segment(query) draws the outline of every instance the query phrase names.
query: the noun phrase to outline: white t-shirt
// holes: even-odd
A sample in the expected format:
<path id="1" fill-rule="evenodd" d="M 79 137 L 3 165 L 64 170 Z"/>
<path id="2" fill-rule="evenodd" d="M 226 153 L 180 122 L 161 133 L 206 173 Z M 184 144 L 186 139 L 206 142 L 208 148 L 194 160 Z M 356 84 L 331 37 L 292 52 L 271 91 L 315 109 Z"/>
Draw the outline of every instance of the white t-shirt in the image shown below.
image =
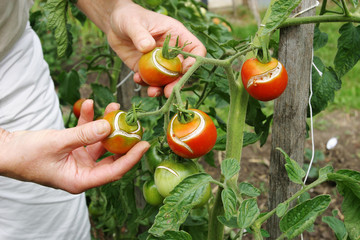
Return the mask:
<path id="1" fill-rule="evenodd" d="M 74 195 L 64 191 L 42 186 L 34 183 L 20 181 L 0 176 L 0 240 L 35 240 L 40 239 L 53 240 L 90 240 L 90 226 L 84 194 Z M 28 23 L 23 34 L 7 54 L 0 62 L 0 127 L 9 131 L 22 130 L 63 129 L 63 122 L 60 110 L 59 103 L 49 71 L 48 65 L 44 60 L 41 45 L 39 39 Z"/>

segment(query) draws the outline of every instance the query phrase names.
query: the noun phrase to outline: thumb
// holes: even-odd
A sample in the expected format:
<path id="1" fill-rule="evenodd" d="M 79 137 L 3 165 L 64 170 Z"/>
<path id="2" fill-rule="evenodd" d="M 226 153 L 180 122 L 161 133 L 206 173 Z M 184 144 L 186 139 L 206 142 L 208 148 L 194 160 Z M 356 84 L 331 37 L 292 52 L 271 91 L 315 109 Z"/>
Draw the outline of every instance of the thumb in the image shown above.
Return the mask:
<path id="1" fill-rule="evenodd" d="M 102 140 L 107 137 L 110 133 L 111 128 L 109 123 L 105 120 L 99 120 L 91 122 L 76 127 L 63 130 L 59 132 L 60 136 L 56 136 L 60 138 L 64 144 L 64 149 L 67 151 L 71 151 L 79 147 L 88 145 L 93 144 Z"/>
<path id="2" fill-rule="evenodd" d="M 155 40 L 148 30 L 140 23 L 138 24 L 128 25 L 127 28 L 127 32 L 129 37 L 132 41 L 137 50 L 138 50 L 143 53 L 149 52 L 150 51 L 156 47 L 156 43 Z"/>

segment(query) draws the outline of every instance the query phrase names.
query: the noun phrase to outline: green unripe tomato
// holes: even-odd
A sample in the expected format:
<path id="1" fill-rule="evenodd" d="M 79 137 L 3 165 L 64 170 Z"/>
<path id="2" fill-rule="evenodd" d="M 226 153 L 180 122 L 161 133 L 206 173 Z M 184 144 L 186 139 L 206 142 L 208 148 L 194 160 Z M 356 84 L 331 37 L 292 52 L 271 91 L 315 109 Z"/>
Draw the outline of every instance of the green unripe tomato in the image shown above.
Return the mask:
<path id="1" fill-rule="evenodd" d="M 155 184 L 153 179 L 146 181 L 143 186 L 143 195 L 145 199 L 145 201 L 151 205 L 156 206 L 157 206 L 163 203 L 164 197 L 160 195 Z"/>
<path id="2" fill-rule="evenodd" d="M 196 165 L 193 161 L 189 160 L 184 161 L 180 162 L 170 159 L 164 161 L 156 168 L 154 176 L 155 184 L 160 194 L 164 197 L 169 196 L 171 191 L 184 179 L 189 176 L 199 172 L 199 171 Z"/>

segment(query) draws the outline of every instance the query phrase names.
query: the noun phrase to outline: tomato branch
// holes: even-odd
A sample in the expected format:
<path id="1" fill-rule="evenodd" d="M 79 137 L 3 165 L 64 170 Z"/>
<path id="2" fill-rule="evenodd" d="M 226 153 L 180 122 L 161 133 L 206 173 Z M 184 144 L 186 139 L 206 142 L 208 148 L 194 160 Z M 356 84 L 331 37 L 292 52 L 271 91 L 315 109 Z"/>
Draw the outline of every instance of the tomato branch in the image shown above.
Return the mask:
<path id="1" fill-rule="evenodd" d="M 319 15 L 315 16 L 301 17 L 293 18 L 289 18 L 282 23 L 279 27 L 280 28 L 295 26 L 303 24 L 319 23 L 332 22 L 355 22 L 359 23 L 360 22 L 360 18 L 359 16 L 355 16 L 353 15 L 349 16 L 341 15 L 343 16 L 335 15 Z"/>
<path id="2" fill-rule="evenodd" d="M 298 198 L 299 196 L 313 188 L 328 180 L 327 176 L 318 179 L 312 183 L 306 186 L 297 192 L 285 201 L 284 200 L 283 204 L 288 204 L 292 201 Z M 257 219 L 254 224 L 260 226 L 275 213 L 276 213 L 276 208 L 272 210 L 265 215 Z"/>

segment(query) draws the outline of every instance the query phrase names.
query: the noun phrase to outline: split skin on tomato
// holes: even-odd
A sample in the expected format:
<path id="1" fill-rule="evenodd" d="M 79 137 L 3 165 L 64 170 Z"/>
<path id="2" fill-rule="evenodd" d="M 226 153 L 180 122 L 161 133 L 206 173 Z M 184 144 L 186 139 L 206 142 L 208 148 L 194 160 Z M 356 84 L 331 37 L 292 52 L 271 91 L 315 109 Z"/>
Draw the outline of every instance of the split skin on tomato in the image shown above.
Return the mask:
<path id="1" fill-rule="evenodd" d="M 283 93 L 286 88 L 288 81 L 288 75 L 286 70 L 284 66 L 276 59 L 272 58 L 270 62 L 266 63 L 261 63 L 257 58 L 252 58 L 245 61 L 242 67 L 241 72 L 242 81 L 245 88 L 250 95 L 254 98 L 261 101 L 269 101 L 277 98 Z"/>
<path id="2" fill-rule="evenodd" d="M 176 80 L 180 76 L 182 69 L 182 64 L 179 58 L 177 57 L 171 59 L 167 59 L 163 57 L 162 52 L 162 48 L 155 48 L 150 52 L 143 55 L 140 59 L 138 64 L 139 72 L 141 77 L 144 82 L 151 86 L 163 86 L 168 84 Z"/>
<path id="3" fill-rule="evenodd" d="M 78 119 L 80 116 L 81 107 L 83 103 L 86 99 L 82 98 L 78 100 L 74 103 L 73 108 L 73 112 L 76 118 Z"/>
<path id="4" fill-rule="evenodd" d="M 193 158 L 197 158 L 206 154 L 213 148 L 216 142 L 217 137 L 217 133 L 216 128 L 211 118 L 207 114 L 200 110 L 196 109 L 190 109 L 194 114 L 194 118 L 190 121 L 186 123 L 181 123 L 177 114 L 172 118 L 169 124 L 167 131 L 167 141 L 172 151 L 176 154 L 182 157 L 191 159 Z"/>
<path id="5" fill-rule="evenodd" d="M 163 203 L 164 197 L 160 195 L 160 194 L 157 189 L 157 188 L 153 179 L 146 181 L 143 186 L 143 195 L 146 202 L 151 205 L 156 206 L 157 206 Z"/>
<path id="6" fill-rule="evenodd" d="M 195 174 L 200 172 L 196 164 L 192 160 L 184 159 L 178 161 L 173 159 L 169 159 L 164 161 L 156 168 L 154 176 L 155 184 L 159 193 L 164 197 L 169 196 L 171 192 L 181 181 L 187 177 Z M 198 192 L 199 196 L 193 196 L 197 199 L 193 199 L 193 201 L 196 201 L 196 205 L 193 207 L 200 207 L 207 203 L 211 195 L 211 187 L 210 183 L 203 188 Z"/>
<path id="7" fill-rule="evenodd" d="M 129 151 L 132 147 L 142 139 L 143 130 L 141 125 L 139 121 L 134 125 L 128 125 L 125 119 L 126 115 L 126 112 L 120 110 L 116 110 L 105 115 L 103 119 L 107 120 L 111 126 L 111 133 L 107 138 L 102 141 L 104 148 L 110 152 L 116 154 L 124 154 Z"/>

